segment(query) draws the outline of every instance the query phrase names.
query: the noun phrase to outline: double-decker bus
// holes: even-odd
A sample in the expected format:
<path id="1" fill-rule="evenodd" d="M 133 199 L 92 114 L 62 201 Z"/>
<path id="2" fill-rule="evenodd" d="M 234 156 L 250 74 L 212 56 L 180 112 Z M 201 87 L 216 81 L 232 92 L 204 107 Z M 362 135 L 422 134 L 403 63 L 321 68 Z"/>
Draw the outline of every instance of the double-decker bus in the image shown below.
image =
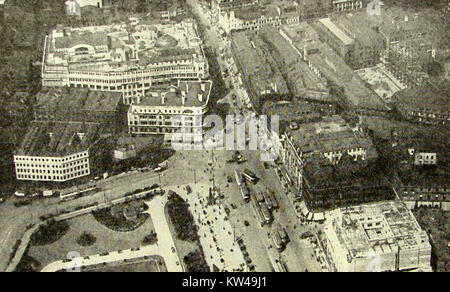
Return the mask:
<path id="1" fill-rule="evenodd" d="M 254 195 L 255 193 L 255 197 L 258 202 L 259 203 L 264 202 L 264 196 L 259 192 L 255 192 Z"/>
<path id="2" fill-rule="evenodd" d="M 277 249 L 279 252 L 283 251 L 285 247 L 284 243 L 281 238 L 277 231 L 272 236 L 272 238 L 274 245 Z"/>
<path id="3" fill-rule="evenodd" d="M 250 198 L 250 191 L 247 186 L 245 182 L 243 182 L 243 184 L 242 182 L 240 186 L 241 188 L 241 194 L 245 203 L 249 202 Z"/>
<path id="4" fill-rule="evenodd" d="M 246 178 L 244 179 L 248 180 L 250 182 L 256 182 L 258 178 L 257 177 L 254 173 L 247 169 L 241 174 Z"/>
<path id="5" fill-rule="evenodd" d="M 262 194 L 264 198 L 264 202 L 265 201 L 267 206 L 270 211 L 271 209 L 272 211 L 273 207 L 272 201 L 268 193 L 267 192 L 263 192 Z"/>
<path id="6" fill-rule="evenodd" d="M 272 215 L 267 206 L 264 202 L 259 204 L 260 208 L 262 214 L 266 224 L 270 224 L 272 221 Z"/>

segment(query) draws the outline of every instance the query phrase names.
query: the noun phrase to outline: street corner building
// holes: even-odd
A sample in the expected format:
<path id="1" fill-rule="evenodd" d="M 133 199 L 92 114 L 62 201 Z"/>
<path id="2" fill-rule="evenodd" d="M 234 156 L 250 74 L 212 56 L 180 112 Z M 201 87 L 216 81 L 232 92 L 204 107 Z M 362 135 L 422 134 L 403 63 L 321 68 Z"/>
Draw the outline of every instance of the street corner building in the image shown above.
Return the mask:
<path id="1" fill-rule="evenodd" d="M 401 271 L 431 271 L 431 246 L 426 232 L 422 230 L 411 211 L 400 201 L 390 201 L 338 209 L 334 211 L 327 221 L 325 227 L 326 247 L 338 272 L 370 272 Z"/>
<path id="2" fill-rule="evenodd" d="M 33 122 L 19 148 L 14 154 L 14 161 L 17 179 L 27 181 L 63 182 L 90 175 L 89 153 L 89 149 L 98 138 L 101 133 L 101 127 L 97 124 L 72 122 Z"/>
<path id="3" fill-rule="evenodd" d="M 42 64 L 42 87 L 62 87 L 89 88 L 89 90 L 119 92 L 123 94 L 124 104 L 129 104 L 147 93 L 150 88 L 156 85 L 181 80 L 200 80 L 205 79 L 209 76 L 208 63 L 203 51 L 201 40 L 198 36 L 195 22 L 191 18 L 179 23 L 161 24 L 150 25 L 141 23 L 137 20 L 132 29 L 125 23 L 113 25 L 95 26 L 76 28 L 58 26 L 46 36 Z"/>
<path id="4" fill-rule="evenodd" d="M 208 104 L 212 86 L 212 81 L 180 81 L 177 85 L 173 85 L 157 87 L 153 87 L 148 96 L 140 98 L 130 106 L 128 113 L 128 125 L 130 134 L 139 136 L 150 135 L 164 135 L 166 142 L 172 138 L 174 133 L 182 133 L 186 135 L 203 137 L 202 123 L 203 115 L 207 113 L 208 109 Z"/>

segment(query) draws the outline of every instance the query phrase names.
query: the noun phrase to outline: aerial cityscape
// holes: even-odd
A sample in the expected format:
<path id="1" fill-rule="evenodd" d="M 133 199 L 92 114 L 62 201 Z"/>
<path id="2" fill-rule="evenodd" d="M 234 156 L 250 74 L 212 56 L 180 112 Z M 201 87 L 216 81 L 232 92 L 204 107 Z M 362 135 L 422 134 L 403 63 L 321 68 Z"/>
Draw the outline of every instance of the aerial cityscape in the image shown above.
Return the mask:
<path id="1" fill-rule="evenodd" d="M 450 0 L 11 0 L 0 0 L 0 129 L 2 153 L 0 157 L 0 272 L 245 272 L 255 272 L 241 279 L 230 276 L 223 282 L 213 277 L 181 276 L 178 287 L 272 287 L 271 276 L 257 276 L 266 272 L 450 272 L 450 131 Z"/>

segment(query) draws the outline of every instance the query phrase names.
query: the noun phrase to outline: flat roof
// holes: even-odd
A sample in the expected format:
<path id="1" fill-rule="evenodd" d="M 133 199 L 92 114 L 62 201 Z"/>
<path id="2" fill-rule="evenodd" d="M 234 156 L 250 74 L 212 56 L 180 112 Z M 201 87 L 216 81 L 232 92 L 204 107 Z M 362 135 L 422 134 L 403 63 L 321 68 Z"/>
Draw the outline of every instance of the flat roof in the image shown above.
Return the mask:
<path id="1" fill-rule="evenodd" d="M 326 234 L 334 233 L 341 246 L 348 254 L 351 258 L 362 257 L 369 257 L 374 252 L 378 255 L 397 252 L 399 248 L 405 250 L 416 248 L 430 248 L 430 244 L 426 232 L 422 230 L 411 211 L 400 201 L 390 201 L 377 203 L 361 205 L 338 209 L 331 212 L 326 224 Z"/>
<path id="2" fill-rule="evenodd" d="M 194 61 L 192 60 L 206 61 L 201 47 L 202 43 L 192 22 L 187 20 L 180 23 L 160 24 L 147 25 L 142 22 L 131 27 L 125 23 L 110 25 L 77 28 L 65 27 L 59 27 L 52 31 L 47 42 L 45 63 L 49 65 L 55 64 L 67 66 L 74 70 L 83 70 L 95 72 L 102 72 L 106 71 L 117 72 L 140 68 L 144 69 L 147 65 L 156 63 L 183 60 Z M 102 50 L 96 51 L 95 55 L 77 52 L 74 54 L 67 50 L 73 49 L 84 45 L 96 47 L 103 46 Z"/>
<path id="3" fill-rule="evenodd" d="M 29 128 L 19 148 L 14 154 L 18 156 L 60 157 L 88 150 L 90 146 L 94 143 L 101 132 L 102 128 L 99 124 L 87 123 L 63 122 L 33 122 Z"/>
<path id="4" fill-rule="evenodd" d="M 354 43 L 354 40 L 345 33 L 338 27 L 336 26 L 330 18 L 323 18 L 318 21 L 321 23 L 329 30 L 345 45 L 350 45 Z"/>
<path id="5" fill-rule="evenodd" d="M 103 32 L 78 31 L 74 31 L 69 34 L 62 37 L 55 38 L 55 48 L 58 49 L 71 48 L 78 45 L 83 44 L 94 46 L 94 47 L 99 46 L 108 46 L 108 41 L 109 39 L 107 34 Z"/>
<path id="6" fill-rule="evenodd" d="M 338 150 L 365 147 L 367 151 L 366 159 L 376 157 L 376 152 L 370 138 L 358 131 L 353 131 L 342 117 L 336 115 L 329 117 L 323 117 L 321 121 L 310 123 L 300 124 L 300 128 L 289 132 L 295 145 L 305 154 L 337 151 Z"/>
<path id="7" fill-rule="evenodd" d="M 135 106 L 173 106 L 196 107 L 205 106 L 208 102 L 210 93 L 212 86 L 212 81 L 181 81 L 178 86 L 173 85 L 169 86 L 158 87 L 152 88 L 150 93 L 145 97 L 142 98 L 141 103 L 133 105 Z M 182 92 L 185 92 L 186 96 L 184 106 L 182 100 Z M 199 95 L 202 95 L 202 101 L 199 100 Z M 162 101 L 164 95 L 164 105 Z M 204 90 L 202 89 L 202 85 L 204 86 Z"/>
<path id="8" fill-rule="evenodd" d="M 88 89 L 63 87 L 65 88 L 44 88 L 37 94 L 35 108 L 42 109 L 51 109 L 55 111 L 61 111 L 66 112 L 72 109 L 76 111 L 82 110 L 99 111 L 114 111 L 117 107 L 122 97 L 122 93 L 118 92 L 93 91 Z"/>

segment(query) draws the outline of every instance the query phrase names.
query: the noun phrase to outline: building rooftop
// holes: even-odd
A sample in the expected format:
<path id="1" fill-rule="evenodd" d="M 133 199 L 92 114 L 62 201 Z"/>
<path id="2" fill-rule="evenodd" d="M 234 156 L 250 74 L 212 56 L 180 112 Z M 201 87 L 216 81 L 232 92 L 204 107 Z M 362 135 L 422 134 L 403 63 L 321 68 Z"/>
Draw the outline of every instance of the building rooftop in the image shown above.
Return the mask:
<path id="1" fill-rule="evenodd" d="M 373 46 L 375 42 L 381 42 L 381 35 L 377 33 L 374 26 L 367 21 L 367 15 L 364 11 L 364 13 L 340 14 L 335 15 L 331 18 L 332 22 L 336 24 L 345 34 L 352 38 L 363 46 Z"/>
<path id="2" fill-rule="evenodd" d="M 286 80 L 293 94 L 298 95 L 309 89 L 312 90 L 323 91 L 327 91 L 326 82 L 327 81 L 322 78 L 317 77 L 300 57 L 294 49 L 288 42 L 279 32 L 277 29 L 271 26 L 266 26 L 260 30 L 258 35 L 263 39 L 262 45 L 266 46 L 268 51 L 273 48 L 271 52 L 275 57 L 277 59 L 282 58 L 283 70 L 287 77 Z M 270 45 L 268 48 L 268 42 Z"/>
<path id="3" fill-rule="evenodd" d="M 328 152 L 332 152 L 340 150 L 358 148 L 366 148 L 367 152 L 366 159 L 371 159 L 377 156 L 376 151 L 370 139 L 362 133 L 358 131 L 353 131 L 349 126 L 344 119 L 339 116 L 333 116 L 331 117 L 323 117 L 321 121 L 311 123 L 301 124 L 299 129 L 289 132 L 293 142 L 303 154 L 308 154 Z"/>
<path id="4" fill-rule="evenodd" d="M 385 110 L 386 108 L 383 101 L 373 91 L 366 87 L 362 79 L 346 64 L 344 60 L 340 57 L 326 44 L 319 41 L 318 33 L 307 23 L 301 22 L 300 24 L 284 25 L 282 30 L 290 39 L 299 52 L 302 52 L 311 63 L 315 67 L 322 73 L 323 77 L 344 88 L 346 97 L 355 107 L 359 107 L 380 110 Z"/>
<path id="5" fill-rule="evenodd" d="M 384 202 L 343 208 L 330 212 L 332 214 L 326 224 L 326 230 L 335 234 L 341 246 L 351 258 L 366 257 L 396 252 L 400 249 L 405 252 L 411 249 L 420 247 L 429 248 L 430 244 L 426 232 L 422 230 L 411 211 L 401 201 Z"/>
<path id="6" fill-rule="evenodd" d="M 150 64 L 160 63 L 181 60 L 191 61 L 196 60 L 205 60 L 201 47 L 202 43 L 196 32 L 194 22 L 186 20 L 180 23 L 160 24 L 152 25 L 141 23 L 131 26 L 124 23 L 119 24 L 77 28 L 59 27 L 52 31 L 47 41 L 45 65 L 57 65 L 68 66 L 72 70 L 83 70 L 95 72 L 119 72 L 134 69 L 144 69 Z"/>
<path id="7" fill-rule="evenodd" d="M 55 49 L 68 49 L 81 44 L 86 45 L 90 45 L 95 47 L 100 46 L 108 46 L 109 42 L 109 39 L 107 34 L 103 32 L 78 31 L 70 32 L 70 35 L 63 35 L 65 36 L 55 38 Z"/>
<path id="8" fill-rule="evenodd" d="M 82 111 L 80 110 L 101 111 L 115 111 L 122 97 L 122 93 L 116 92 L 112 92 L 92 91 L 88 89 L 74 88 L 66 88 L 45 88 L 37 94 L 35 108 L 40 109 L 52 109 L 56 111 L 60 110 L 65 112 L 71 109 Z"/>
<path id="9" fill-rule="evenodd" d="M 273 89 L 273 84 L 276 84 L 277 92 L 281 94 L 284 94 L 289 92 L 286 84 L 277 65 L 270 54 L 268 54 L 264 51 L 262 46 L 257 45 L 261 40 L 256 36 L 252 38 L 249 32 L 238 32 L 233 34 L 233 52 L 238 63 L 246 76 L 250 81 L 252 88 L 258 96 L 259 95 L 267 90 L 272 91 Z"/>
<path id="10" fill-rule="evenodd" d="M 409 108 L 420 111 L 422 109 L 445 113 L 450 114 L 450 83 L 448 82 L 440 88 L 436 88 L 429 85 L 413 89 L 406 89 L 396 93 L 392 98 L 393 102 L 406 107 Z"/>
<path id="11" fill-rule="evenodd" d="M 87 150 L 96 140 L 99 136 L 102 130 L 101 126 L 97 124 L 87 123 L 77 123 L 71 122 L 67 123 L 53 122 L 33 122 L 25 136 L 19 148 L 14 155 L 23 156 L 59 157 L 65 156 Z"/>
<path id="12" fill-rule="evenodd" d="M 172 85 L 171 86 L 157 87 L 152 88 L 150 94 L 143 98 L 140 103 L 134 105 L 151 106 L 174 106 L 195 107 L 199 107 L 207 105 L 212 86 L 212 81 L 206 81 L 198 82 L 194 81 L 181 81 L 178 86 Z M 183 102 L 183 94 L 185 94 L 184 103 Z"/>
<path id="13" fill-rule="evenodd" d="M 264 5 L 245 7 L 233 9 L 236 18 L 241 19 L 245 21 L 252 21 L 258 19 L 262 17 L 267 18 L 273 18 L 280 17 L 280 18 L 298 15 L 296 6 L 292 2 L 286 1 L 276 1 L 271 1 L 269 5 Z"/>
<path id="14" fill-rule="evenodd" d="M 334 23 L 330 18 L 324 18 L 319 20 L 319 22 L 323 25 L 330 31 L 345 45 L 350 45 L 354 43 L 354 40 L 344 32 L 337 26 Z"/>

